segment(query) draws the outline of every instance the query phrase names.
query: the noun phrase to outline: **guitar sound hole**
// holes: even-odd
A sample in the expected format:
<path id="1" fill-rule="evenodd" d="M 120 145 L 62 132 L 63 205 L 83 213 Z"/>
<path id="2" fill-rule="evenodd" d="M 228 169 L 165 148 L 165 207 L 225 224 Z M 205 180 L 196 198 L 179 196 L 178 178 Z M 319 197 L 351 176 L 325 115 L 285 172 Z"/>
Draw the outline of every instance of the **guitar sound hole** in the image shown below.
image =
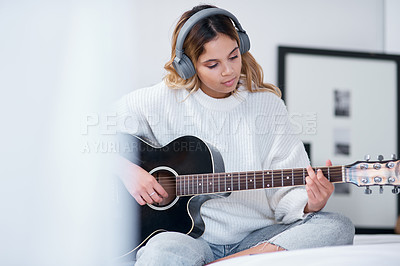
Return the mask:
<path id="1" fill-rule="evenodd" d="M 163 199 L 164 200 L 160 203 L 153 203 L 152 205 L 159 207 L 162 207 L 167 206 L 173 202 L 176 198 L 176 179 L 174 174 L 167 170 L 160 170 L 153 173 L 152 174 L 155 178 L 166 191 L 168 193 L 168 197 Z"/>

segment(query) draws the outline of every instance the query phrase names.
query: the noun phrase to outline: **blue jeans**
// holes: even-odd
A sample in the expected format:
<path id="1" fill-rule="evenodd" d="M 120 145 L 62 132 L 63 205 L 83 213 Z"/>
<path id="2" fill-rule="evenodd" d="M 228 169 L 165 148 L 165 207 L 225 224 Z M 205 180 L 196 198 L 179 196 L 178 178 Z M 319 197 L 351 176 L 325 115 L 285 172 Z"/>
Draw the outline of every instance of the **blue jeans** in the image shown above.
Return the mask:
<path id="1" fill-rule="evenodd" d="M 309 215 L 303 220 L 297 221 L 291 224 L 275 224 L 255 231 L 251 233 L 239 243 L 227 245 L 217 245 L 207 242 L 201 238 L 195 239 L 185 234 L 173 232 L 160 233 L 149 240 L 147 244 L 138 251 L 136 266 L 147 265 L 203 265 L 211 262 L 217 259 L 239 252 L 264 242 L 267 242 L 289 250 L 339 245 L 347 245 L 353 243 L 354 231 L 354 227 L 351 221 L 346 217 L 335 213 L 317 212 Z"/>

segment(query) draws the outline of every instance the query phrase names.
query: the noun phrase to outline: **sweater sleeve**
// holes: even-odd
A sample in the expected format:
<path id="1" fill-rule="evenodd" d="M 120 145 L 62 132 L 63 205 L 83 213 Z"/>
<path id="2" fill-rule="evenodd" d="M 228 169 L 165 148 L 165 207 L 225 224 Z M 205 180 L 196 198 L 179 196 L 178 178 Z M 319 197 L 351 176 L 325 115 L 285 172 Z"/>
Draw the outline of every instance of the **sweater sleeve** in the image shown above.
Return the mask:
<path id="1" fill-rule="evenodd" d="M 116 113 L 117 119 L 117 131 L 122 133 L 126 133 L 144 138 L 154 144 L 156 143 L 151 127 L 143 109 L 143 105 L 146 100 L 146 94 L 142 90 L 144 89 L 140 89 L 125 95 L 114 103 L 114 109 Z"/>
<path id="2" fill-rule="evenodd" d="M 307 193 L 304 186 L 298 187 L 288 187 L 276 189 L 275 191 L 267 191 L 267 196 L 269 200 L 271 208 L 274 212 L 276 222 L 288 224 L 305 217 L 304 208 L 307 203 L 308 199 Z M 272 165 L 272 169 L 296 168 L 301 167 L 305 167 L 308 163 L 308 159 L 305 153 L 304 148 L 300 141 L 293 149 L 289 155 L 285 160 L 278 162 Z"/>
<path id="3" fill-rule="evenodd" d="M 268 161 L 271 169 L 303 168 L 309 166 L 309 160 L 304 148 L 304 146 L 293 130 L 286 108 L 281 100 L 277 106 L 275 124 L 275 129 L 273 135 L 274 140 L 272 145 L 270 154 L 268 156 Z M 304 186 L 300 186 L 298 187 L 288 187 L 270 190 L 266 190 L 267 197 L 269 201 L 271 209 L 274 210 L 275 220 L 280 223 L 291 223 L 305 217 L 304 208 L 307 203 L 308 199 L 307 193 Z"/>
<path id="4" fill-rule="evenodd" d="M 117 131 L 119 132 L 128 133 L 134 135 L 140 135 L 141 124 L 140 121 L 140 116 L 136 110 L 136 106 L 132 100 L 135 96 L 133 91 L 132 93 L 127 94 L 114 103 L 113 108 L 115 110 L 117 118 Z"/>

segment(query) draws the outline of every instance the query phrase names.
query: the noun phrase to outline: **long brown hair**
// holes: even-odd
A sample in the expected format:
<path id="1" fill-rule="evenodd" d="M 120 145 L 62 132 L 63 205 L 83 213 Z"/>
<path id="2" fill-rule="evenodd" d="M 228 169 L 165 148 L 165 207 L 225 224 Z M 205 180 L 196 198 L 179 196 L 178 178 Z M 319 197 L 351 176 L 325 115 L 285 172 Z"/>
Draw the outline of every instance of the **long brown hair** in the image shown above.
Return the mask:
<path id="1" fill-rule="evenodd" d="M 183 46 L 185 53 L 191 60 L 195 67 L 199 57 L 204 51 L 204 45 L 215 38 L 219 34 L 224 34 L 235 40 L 240 45 L 239 37 L 236 30 L 229 17 L 222 15 L 214 15 L 203 19 L 195 24 L 185 39 Z M 199 89 L 201 82 L 197 75 L 185 80 L 181 78 L 175 70 L 172 64 L 176 54 L 175 52 L 177 37 L 182 27 L 189 18 L 200 10 L 216 7 L 211 5 L 199 5 L 184 13 L 179 20 L 174 30 L 172 37 L 172 44 L 171 59 L 166 63 L 164 67 L 167 71 L 164 80 L 168 87 L 175 89 L 179 89 L 184 88 L 192 92 Z M 250 52 L 242 54 L 241 80 L 245 83 L 246 89 L 251 92 L 260 91 L 270 91 L 281 97 L 281 92 L 279 88 L 272 84 L 263 82 L 264 76 L 262 69 Z"/>

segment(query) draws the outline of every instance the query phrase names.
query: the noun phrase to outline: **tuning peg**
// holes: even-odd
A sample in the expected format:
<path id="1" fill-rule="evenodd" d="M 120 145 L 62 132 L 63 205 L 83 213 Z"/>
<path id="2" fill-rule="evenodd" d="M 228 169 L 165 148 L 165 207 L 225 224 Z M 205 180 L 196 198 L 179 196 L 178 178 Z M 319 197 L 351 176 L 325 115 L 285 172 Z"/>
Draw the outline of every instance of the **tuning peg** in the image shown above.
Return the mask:
<path id="1" fill-rule="evenodd" d="M 383 161 L 384 157 L 383 155 L 378 155 L 377 158 L 379 161 Z"/>
<path id="2" fill-rule="evenodd" d="M 392 193 L 395 194 L 399 194 L 400 192 L 399 188 L 396 186 L 392 189 Z"/>
<path id="3" fill-rule="evenodd" d="M 397 158 L 396 154 L 392 154 L 391 157 L 392 160 L 396 160 Z"/>
<path id="4" fill-rule="evenodd" d="M 370 155 L 365 155 L 364 158 L 365 161 L 369 161 L 370 159 Z"/>
<path id="5" fill-rule="evenodd" d="M 395 167 L 395 163 L 392 161 L 391 161 L 387 163 L 386 166 L 386 167 L 390 169 Z"/>
<path id="6" fill-rule="evenodd" d="M 383 194 L 384 188 L 383 190 L 383 186 L 380 186 L 379 191 L 380 194 Z"/>
<path id="7" fill-rule="evenodd" d="M 370 186 L 366 186 L 364 193 L 370 195 L 368 194 L 372 194 L 372 190 L 368 187 Z"/>

